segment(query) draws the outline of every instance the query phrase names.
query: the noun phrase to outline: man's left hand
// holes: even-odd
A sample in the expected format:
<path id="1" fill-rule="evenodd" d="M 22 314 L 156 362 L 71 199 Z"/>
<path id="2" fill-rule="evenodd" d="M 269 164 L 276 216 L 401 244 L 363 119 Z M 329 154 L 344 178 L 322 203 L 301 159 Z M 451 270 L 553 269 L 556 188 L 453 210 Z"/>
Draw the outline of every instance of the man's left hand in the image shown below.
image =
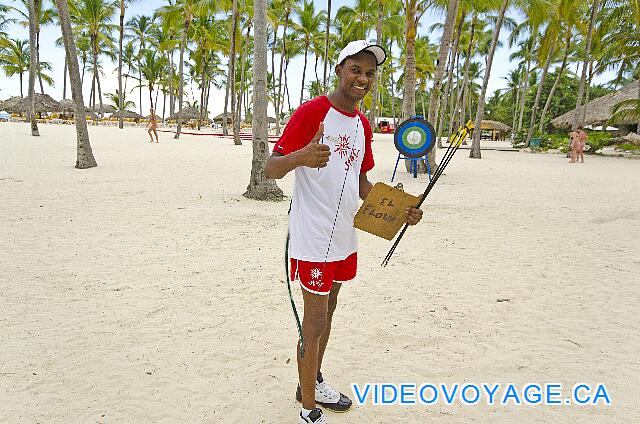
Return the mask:
<path id="1" fill-rule="evenodd" d="M 405 211 L 405 212 L 407 216 L 407 224 L 412 225 L 416 225 L 422 219 L 423 211 L 420 209 L 412 207 L 407 207 Z"/>

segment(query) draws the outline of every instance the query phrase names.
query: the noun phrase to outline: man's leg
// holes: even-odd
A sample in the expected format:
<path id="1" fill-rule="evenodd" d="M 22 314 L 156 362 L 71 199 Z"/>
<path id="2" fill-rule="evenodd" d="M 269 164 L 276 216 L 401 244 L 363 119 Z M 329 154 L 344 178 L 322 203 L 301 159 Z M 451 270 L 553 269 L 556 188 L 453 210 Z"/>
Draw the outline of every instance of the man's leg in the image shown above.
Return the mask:
<path id="1" fill-rule="evenodd" d="M 342 283 L 334 282 L 329 295 L 327 313 L 327 318 L 325 330 L 320 339 L 319 347 L 318 360 L 317 374 L 319 374 L 321 370 L 322 361 L 328 342 L 330 334 L 332 321 L 332 317 L 337 305 L 337 299 Z"/>
<path id="2" fill-rule="evenodd" d="M 325 331 L 327 324 L 327 316 L 329 296 L 313 294 L 302 288 L 304 307 L 304 314 L 302 326 L 302 330 L 304 342 L 304 358 L 300 357 L 299 345 L 297 352 L 297 356 L 299 379 L 301 388 L 303 408 L 310 410 L 316 408 L 315 397 L 315 389 L 318 366 L 318 357 L 321 337 Z"/>

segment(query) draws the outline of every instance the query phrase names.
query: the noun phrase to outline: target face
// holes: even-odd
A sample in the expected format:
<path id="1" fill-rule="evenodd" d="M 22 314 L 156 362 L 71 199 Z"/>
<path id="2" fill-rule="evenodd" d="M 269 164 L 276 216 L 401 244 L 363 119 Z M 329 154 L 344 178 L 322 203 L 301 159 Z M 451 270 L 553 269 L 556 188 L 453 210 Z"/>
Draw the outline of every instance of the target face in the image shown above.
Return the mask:
<path id="1" fill-rule="evenodd" d="M 394 136 L 394 142 L 397 150 L 406 157 L 413 158 L 417 158 L 425 156 L 435 145 L 435 132 L 433 126 L 423 118 L 416 117 L 407 120 L 400 124 Z"/>

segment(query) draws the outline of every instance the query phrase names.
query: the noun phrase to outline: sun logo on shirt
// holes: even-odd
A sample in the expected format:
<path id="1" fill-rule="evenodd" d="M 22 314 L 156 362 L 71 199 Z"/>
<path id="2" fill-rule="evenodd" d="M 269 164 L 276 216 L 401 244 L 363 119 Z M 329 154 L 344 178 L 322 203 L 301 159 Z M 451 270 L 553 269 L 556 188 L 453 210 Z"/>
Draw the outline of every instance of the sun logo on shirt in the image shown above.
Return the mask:
<path id="1" fill-rule="evenodd" d="M 339 135 L 339 140 L 335 148 L 334 152 L 339 154 L 341 158 L 345 158 L 349 153 L 349 138 L 351 137 L 347 136 Z"/>

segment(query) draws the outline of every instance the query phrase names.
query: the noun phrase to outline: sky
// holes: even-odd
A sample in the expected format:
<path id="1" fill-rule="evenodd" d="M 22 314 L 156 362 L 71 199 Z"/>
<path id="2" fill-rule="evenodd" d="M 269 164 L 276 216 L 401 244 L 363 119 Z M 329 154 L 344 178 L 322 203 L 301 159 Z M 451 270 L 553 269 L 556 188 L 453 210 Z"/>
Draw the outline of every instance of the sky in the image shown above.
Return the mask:
<path id="1" fill-rule="evenodd" d="M 57 100 L 62 99 L 63 85 L 64 51 L 62 47 L 55 46 L 55 40 L 61 37 L 60 28 L 56 26 L 48 26 L 41 29 L 41 60 L 50 62 L 52 66 L 51 75 L 56 83 L 54 87 L 45 87 L 45 92 Z M 517 65 L 508 59 L 512 51 L 508 48 L 506 40 L 508 32 L 503 30 L 500 37 L 504 44 L 503 48 L 497 48 L 489 82 L 487 100 L 495 90 L 505 88 L 506 84 L 504 77 Z M 289 90 L 293 108 L 298 105 L 301 86 L 301 79 L 303 64 L 303 57 L 298 57 L 291 61 L 289 68 Z M 125 21 L 138 14 L 148 14 L 167 3 L 161 0 L 139 0 L 128 6 Z M 118 85 L 117 76 L 117 62 L 110 65 L 104 57 L 103 64 L 105 74 L 101 81 L 103 95 L 107 93 L 115 93 Z M 0 70 L 0 101 L 20 93 L 19 77 L 8 78 Z M 433 23 L 444 22 L 444 16 L 440 13 L 428 11 L 421 19 L 419 33 L 428 34 L 433 43 L 440 39 L 440 32 L 429 34 L 428 29 Z M 223 111 L 225 92 L 212 90 L 209 107 L 213 117 Z M 15 24 L 8 27 L 7 31 L 12 38 L 28 39 L 28 28 Z M 332 0 L 332 16 L 341 6 L 354 4 L 355 0 Z M 200 99 L 196 86 L 184 89 L 188 101 Z M 145 116 L 149 109 L 148 92 L 143 88 L 143 109 Z M 85 83 L 84 92 L 85 103 L 89 102 L 90 84 Z M 326 0 L 314 0 L 317 9 L 326 9 Z M 157 113 L 162 116 L 162 97 L 158 101 Z M 15 0 L 4 0 L 5 4 L 19 6 Z M 133 93 L 127 97 L 137 102 L 138 94 Z M 24 76 L 24 94 L 26 95 L 28 79 Z M 127 87 L 132 87 L 135 82 L 130 80 Z M 307 75 L 313 74 L 308 65 Z M 270 105 L 269 114 L 273 116 L 273 110 Z M 114 24 L 118 18 L 114 15 Z M 39 92 L 38 83 L 35 92 Z M 319 73 L 323 72 L 320 64 Z M 67 98 L 71 97 L 67 90 Z M 315 61 L 310 61 L 312 67 Z M 279 60 L 276 54 L 277 65 Z M 138 105 L 134 110 L 138 111 Z"/>

